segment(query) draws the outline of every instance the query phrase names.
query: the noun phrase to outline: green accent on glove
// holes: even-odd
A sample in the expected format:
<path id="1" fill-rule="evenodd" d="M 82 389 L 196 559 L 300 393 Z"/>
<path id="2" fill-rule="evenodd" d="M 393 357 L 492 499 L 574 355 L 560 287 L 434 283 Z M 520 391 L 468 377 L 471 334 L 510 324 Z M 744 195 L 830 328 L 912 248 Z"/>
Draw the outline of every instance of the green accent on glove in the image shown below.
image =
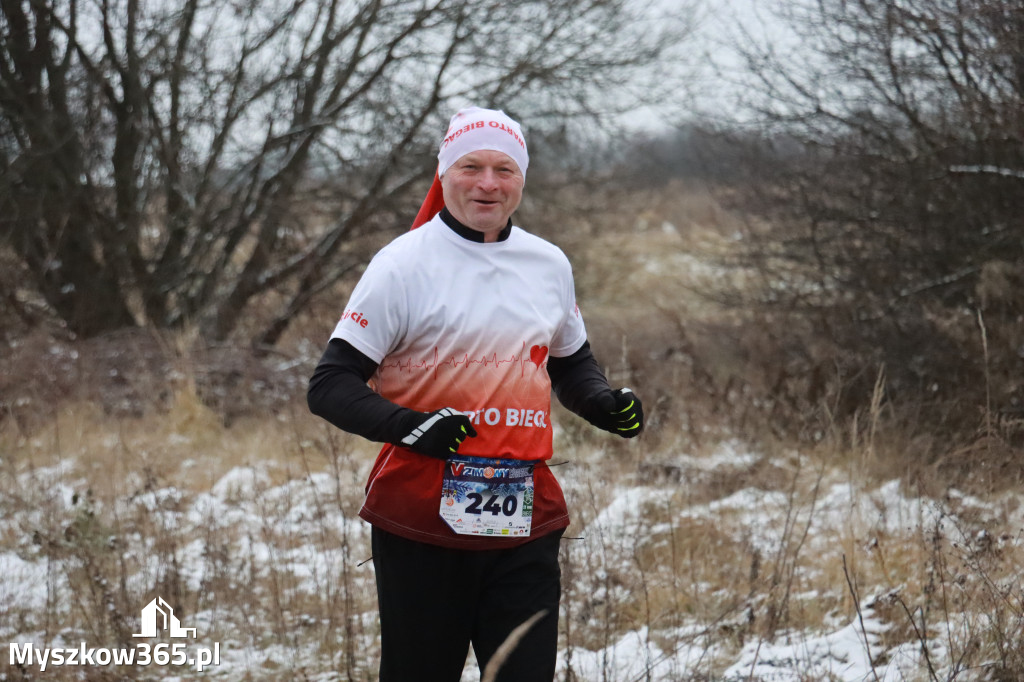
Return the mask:
<path id="1" fill-rule="evenodd" d="M 418 453 L 444 460 L 457 451 L 466 437 L 475 437 L 477 433 L 471 424 L 467 416 L 450 407 L 425 414 L 423 420 L 407 435 L 398 443 Z"/>
<path id="2" fill-rule="evenodd" d="M 610 391 L 599 396 L 595 402 L 595 411 L 588 417 L 588 421 L 600 428 L 625 438 L 633 438 L 642 431 L 644 418 L 643 414 L 642 403 L 639 398 L 628 388 L 622 388 L 614 392 Z"/>

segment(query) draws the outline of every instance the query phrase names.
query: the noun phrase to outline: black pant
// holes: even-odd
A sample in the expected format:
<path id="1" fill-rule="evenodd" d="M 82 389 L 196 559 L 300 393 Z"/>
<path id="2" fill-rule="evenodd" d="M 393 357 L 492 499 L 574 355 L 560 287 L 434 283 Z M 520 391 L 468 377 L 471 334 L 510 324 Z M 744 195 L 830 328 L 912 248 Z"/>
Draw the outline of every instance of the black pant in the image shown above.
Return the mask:
<path id="1" fill-rule="evenodd" d="M 373 527 L 372 545 L 381 627 L 382 654 L 379 680 L 383 682 L 459 682 L 471 643 L 482 673 L 493 654 L 513 629 L 543 609 L 548 613 L 529 630 L 503 665 L 497 679 L 501 682 L 540 682 L 553 679 L 555 671 L 560 580 L 558 557 L 561 529 L 517 547 L 478 551 L 449 549 L 406 539 Z"/>

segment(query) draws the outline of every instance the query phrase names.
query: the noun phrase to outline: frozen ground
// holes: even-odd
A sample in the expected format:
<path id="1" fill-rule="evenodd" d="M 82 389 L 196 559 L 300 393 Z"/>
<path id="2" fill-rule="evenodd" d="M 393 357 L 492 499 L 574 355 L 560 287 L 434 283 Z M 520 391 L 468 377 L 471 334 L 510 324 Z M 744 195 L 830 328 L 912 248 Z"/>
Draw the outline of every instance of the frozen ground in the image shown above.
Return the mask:
<path id="1" fill-rule="evenodd" d="M 921 641 L 884 637 L 893 624 L 886 602 L 886 586 L 860 585 L 858 609 L 830 608 L 817 628 L 780 628 L 769 641 L 742 626 L 764 603 L 740 594 L 724 619 L 714 623 L 698 611 L 656 616 L 635 614 L 642 593 L 665 594 L 669 581 L 687 578 L 637 558 L 690 528 L 713 526 L 725 541 L 741 542 L 753 556 L 790 558 L 801 585 L 817 586 L 791 600 L 849 602 L 849 588 L 836 565 L 846 560 L 844 548 L 869 553 L 880 537 L 890 545 L 918 543 L 925 533 L 943 532 L 965 544 L 991 539 L 1009 553 L 1020 547 L 1024 516 L 1013 499 L 982 501 L 952 492 L 942 501 L 909 497 L 897 480 L 867 491 L 830 473 L 815 473 L 809 490 L 793 494 L 756 481 L 717 497 L 686 490 L 703 480 L 752 467 L 761 457 L 736 442 L 725 442 L 704 458 L 680 455 L 670 461 L 675 478 L 645 482 L 599 480 L 599 466 L 566 467 L 560 475 L 578 522 L 570 531 L 582 540 L 566 543 L 563 558 L 569 565 L 562 619 L 572 619 L 576 640 L 563 635 L 559 679 L 607 681 L 760 680 L 777 682 L 929 679 L 928 666 L 940 680 L 956 676 L 959 622 L 930 623 L 937 635 Z M 124 595 L 149 595 L 154 585 L 169 585 L 171 562 L 179 590 L 195 596 L 185 625 L 199 629 L 198 643 L 220 642 L 222 660 L 202 676 L 242 679 L 372 679 L 377 635 L 366 525 L 354 517 L 359 488 L 341 482 L 357 478 L 319 472 L 282 478 L 273 466 L 241 466 L 230 470 L 205 491 L 172 487 L 144 489 L 118 499 L 82 501 L 89 484 L 72 459 L 49 467 L 13 467 L 8 459 L 4 471 L 12 474 L 0 497 L 0 641 L 53 647 L 101 636 L 80 611 L 103 601 L 83 595 L 82 570 L 103 559 L 130 567 L 121 573 Z M 106 519 L 108 552 L 82 544 L 88 527 L 83 519 Z M 711 580 L 703 596 L 715 603 L 729 600 Z M 0 679 L 17 679 L 7 655 L 0 663 Z M 463 680 L 480 680 L 471 659 Z M 801 460 L 794 454 L 781 468 L 795 471 Z M 342 625 L 332 618 L 343 605 L 347 614 Z M 687 584 L 678 589 L 700 593 L 704 586 Z M 724 625 L 744 635 L 723 637 Z M 137 614 L 130 614 L 128 627 L 137 627 Z M 229 555 L 216 560 L 214 547 Z M 46 552 L 47 543 L 64 544 Z"/>

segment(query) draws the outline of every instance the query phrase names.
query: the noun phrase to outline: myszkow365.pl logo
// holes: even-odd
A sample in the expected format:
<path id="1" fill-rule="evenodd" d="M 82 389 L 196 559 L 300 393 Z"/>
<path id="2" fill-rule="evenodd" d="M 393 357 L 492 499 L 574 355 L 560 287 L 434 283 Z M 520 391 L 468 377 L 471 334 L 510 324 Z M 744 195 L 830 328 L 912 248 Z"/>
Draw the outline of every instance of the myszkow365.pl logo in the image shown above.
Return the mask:
<path id="1" fill-rule="evenodd" d="M 10 665 L 23 667 L 38 666 L 40 673 L 52 666 L 190 666 L 197 672 L 201 672 L 209 666 L 220 664 L 220 643 L 214 643 L 214 647 L 190 647 L 184 642 L 151 644 L 145 641 L 132 647 L 112 648 L 89 647 L 84 641 L 77 647 L 35 647 L 33 643 L 10 643 Z M 196 637 L 196 628 L 183 627 L 170 606 L 164 599 L 158 596 L 141 610 L 141 632 L 132 635 L 136 638 L 154 638 L 165 632 L 169 639 L 187 639 Z"/>

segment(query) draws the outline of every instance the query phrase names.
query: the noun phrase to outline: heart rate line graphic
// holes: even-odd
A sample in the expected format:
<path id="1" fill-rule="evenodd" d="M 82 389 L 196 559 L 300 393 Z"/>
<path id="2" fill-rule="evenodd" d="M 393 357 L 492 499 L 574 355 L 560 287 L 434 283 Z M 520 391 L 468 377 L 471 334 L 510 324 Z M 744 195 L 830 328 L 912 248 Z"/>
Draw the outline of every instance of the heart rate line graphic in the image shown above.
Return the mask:
<path id="1" fill-rule="evenodd" d="M 522 346 L 518 353 L 514 353 L 506 357 L 499 358 L 497 352 L 486 355 L 471 358 L 468 353 L 460 357 L 454 355 L 442 358 L 438 347 L 434 347 L 433 357 L 419 362 L 408 359 L 382 363 L 379 367 L 380 371 L 395 370 L 404 372 L 421 371 L 432 371 L 436 377 L 438 370 L 444 367 L 450 367 L 454 369 L 476 366 L 491 367 L 497 369 L 504 365 L 515 364 L 519 365 L 521 376 L 525 374 L 527 365 L 534 364 L 538 370 L 544 365 L 548 355 L 548 346 L 534 345 L 528 349 L 525 341 Z"/>

